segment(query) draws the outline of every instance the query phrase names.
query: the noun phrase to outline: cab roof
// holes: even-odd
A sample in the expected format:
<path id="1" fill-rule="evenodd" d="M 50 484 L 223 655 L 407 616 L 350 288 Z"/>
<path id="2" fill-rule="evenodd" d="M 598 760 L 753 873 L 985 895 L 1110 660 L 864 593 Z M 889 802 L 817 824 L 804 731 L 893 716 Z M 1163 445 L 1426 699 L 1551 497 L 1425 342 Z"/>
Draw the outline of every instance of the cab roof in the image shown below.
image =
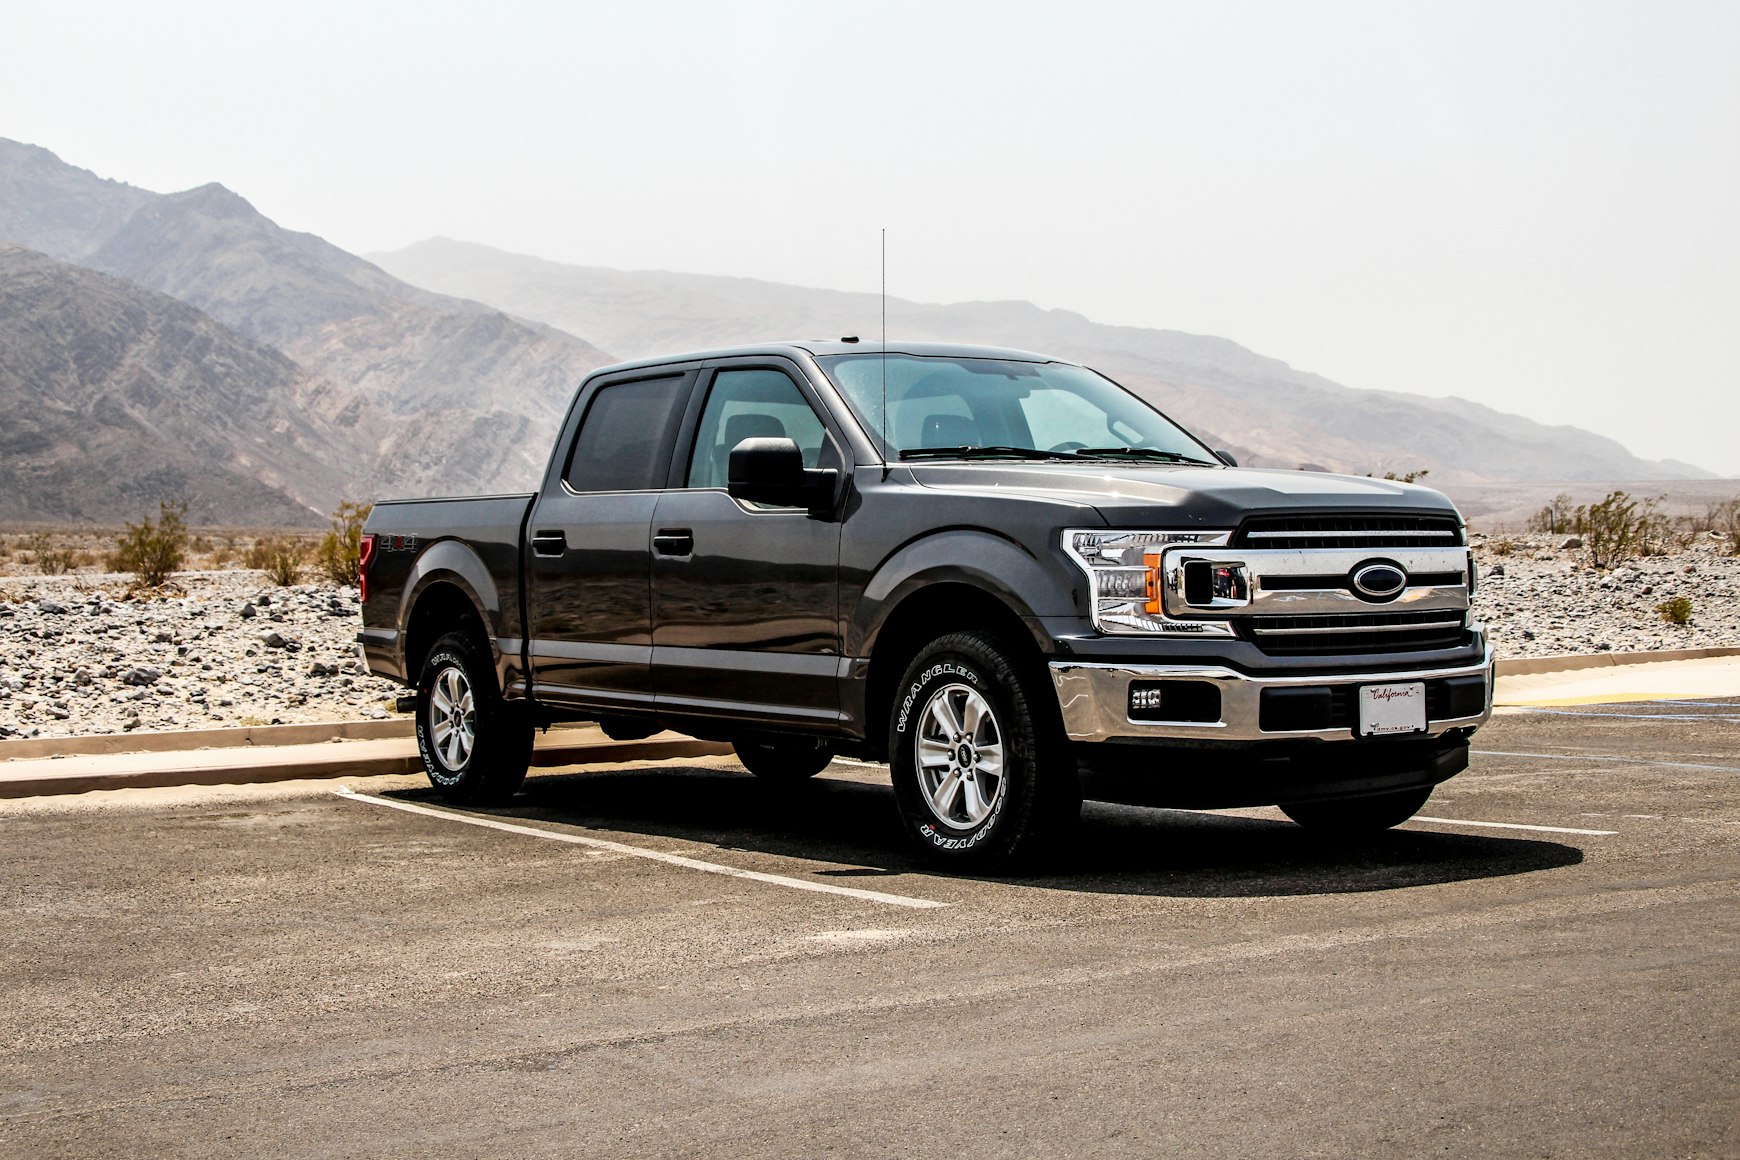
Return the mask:
<path id="1" fill-rule="evenodd" d="M 862 341 L 850 342 L 834 339 L 781 341 L 675 354 L 646 359 L 628 361 L 600 368 L 595 374 L 749 356 L 780 356 L 790 358 L 841 355 L 902 354 L 915 356 L 990 359 L 1036 363 L 1062 361 L 1042 354 L 1014 349 L 954 343 L 890 342 L 885 347 L 881 342 Z"/>

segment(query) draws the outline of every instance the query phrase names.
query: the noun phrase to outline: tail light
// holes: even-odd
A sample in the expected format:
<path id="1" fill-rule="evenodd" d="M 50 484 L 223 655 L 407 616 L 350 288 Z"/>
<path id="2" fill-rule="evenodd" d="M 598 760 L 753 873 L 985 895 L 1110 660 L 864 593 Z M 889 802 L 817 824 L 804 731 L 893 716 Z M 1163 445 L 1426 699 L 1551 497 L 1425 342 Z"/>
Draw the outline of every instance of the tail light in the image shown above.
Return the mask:
<path id="1" fill-rule="evenodd" d="M 366 533 L 361 536 L 358 572 L 359 596 L 361 602 L 366 604 L 369 599 L 369 577 L 370 569 L 376 550 L 376 534 Z"/>

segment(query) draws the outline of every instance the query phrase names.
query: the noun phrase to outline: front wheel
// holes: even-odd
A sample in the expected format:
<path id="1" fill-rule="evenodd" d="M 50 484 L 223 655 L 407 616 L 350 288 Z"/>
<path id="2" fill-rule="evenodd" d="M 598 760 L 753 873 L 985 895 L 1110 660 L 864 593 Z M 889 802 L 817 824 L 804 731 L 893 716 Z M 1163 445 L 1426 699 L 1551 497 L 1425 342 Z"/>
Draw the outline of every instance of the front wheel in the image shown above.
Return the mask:
<path id="1" fill-rule="evenodd" d="M 523 705 L 504 701 L 486 653 L 465 633 L 450 633 L 437 640 L 424 663 L 417 686 L 416 733 L 419 749 L 431 784 L 447 800 L 468 805 L 504 801 L 517 791 L 529 767 L 535 729 Z"/>
<path id="2" fill-rule="evenodd" d="M 935 862 L 963 872 L 990 872 L 1036 859 L 1068 833 L 1079 817 L 1081 799 L 1078 780 L 1058 723 L 1042 698 L 1048 693 L 999 637 L 983 631 L 962 631 L 941 637 L 917 655 L 898 686 L 890 726 L 890 765 L 895 792 L 909 835 Z"/>
<path id="3" fill-rule="evenodd" d="M 1403 823 L 1416 814 L 1425 804 L 1432 792 L 1432 787 L 1362 797 L 1283 803 L 1278 807 L 1295 823 L 1310 829 L 1334 835 L 1349 836 L 1379 832 Z"/>

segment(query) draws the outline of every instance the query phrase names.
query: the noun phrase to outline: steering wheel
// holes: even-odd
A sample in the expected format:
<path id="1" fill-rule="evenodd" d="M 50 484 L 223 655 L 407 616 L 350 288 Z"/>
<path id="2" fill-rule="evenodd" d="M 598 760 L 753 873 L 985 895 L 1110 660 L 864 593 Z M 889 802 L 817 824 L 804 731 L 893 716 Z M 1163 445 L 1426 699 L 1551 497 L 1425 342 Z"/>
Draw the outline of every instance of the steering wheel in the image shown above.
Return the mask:
<path id="1" fill-rule="evenodd" d="M 1066 441 L 1050 448 L 1049 451 L 1058 453 L 1075 451 L 1084 448 L 1086 444 L 1080 441 Z"/>

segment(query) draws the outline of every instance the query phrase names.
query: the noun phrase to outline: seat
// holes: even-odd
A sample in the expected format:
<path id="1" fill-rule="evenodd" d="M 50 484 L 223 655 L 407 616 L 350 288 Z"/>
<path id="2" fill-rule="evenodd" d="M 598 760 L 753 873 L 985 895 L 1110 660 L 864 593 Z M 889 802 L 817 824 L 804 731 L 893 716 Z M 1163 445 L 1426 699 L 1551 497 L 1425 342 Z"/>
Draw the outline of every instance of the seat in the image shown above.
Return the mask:
<path id="1" fill-rule="evenodd" d="M 745 439 L 754 438 L 787 438 L 788 434 L 782 422 L 774 416 L 756 413 L 740 413 L 729 417 L 725 422 L 723 444 L 727 453 Z"/>
<path id="2" fill-rule="evenodd" d="M 702 468 L 691 481 L 690 487 L 726 487 L 728 478 L 728 463 L 731 450 L 748 438 L 790 438 L 780 418 L 762 413 L 746 412 L 728 416 L 725 421 L 720 442 L 709 446 L 698 448 L 697 452 Z"/>
<path id="3" fill-rule="evenodd" d="M 979 441 L 976 425 L 973 419 L 967 416 L 951 414 L 934 414 L 926 417 L 921 427 L 919 446 L 927 448 L 945 448 L 976 445 Z"/>

